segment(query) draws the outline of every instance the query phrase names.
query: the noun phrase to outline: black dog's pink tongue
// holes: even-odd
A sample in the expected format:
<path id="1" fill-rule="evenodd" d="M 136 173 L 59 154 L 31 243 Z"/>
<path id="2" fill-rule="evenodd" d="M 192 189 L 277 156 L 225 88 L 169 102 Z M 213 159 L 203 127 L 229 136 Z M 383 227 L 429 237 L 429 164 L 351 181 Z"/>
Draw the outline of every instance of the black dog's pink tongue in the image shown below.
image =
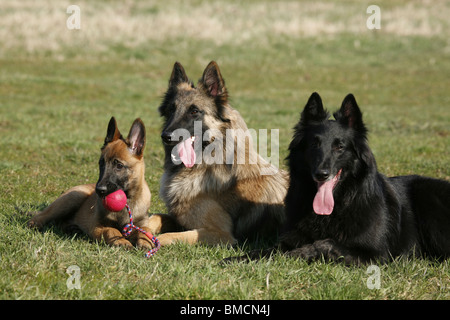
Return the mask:
<path id="1" fill-rule="evenodd" d="M 318 190 L 314 199 L 313 204 L 313 208 L 315 213 L 319 215 L 329 215 L 332 213 L 334 206 L 333 190 L 339 178 L 341 171 L 341 169 L 336 176 L 332 179 L 324 182 L 318 182 Z"/>

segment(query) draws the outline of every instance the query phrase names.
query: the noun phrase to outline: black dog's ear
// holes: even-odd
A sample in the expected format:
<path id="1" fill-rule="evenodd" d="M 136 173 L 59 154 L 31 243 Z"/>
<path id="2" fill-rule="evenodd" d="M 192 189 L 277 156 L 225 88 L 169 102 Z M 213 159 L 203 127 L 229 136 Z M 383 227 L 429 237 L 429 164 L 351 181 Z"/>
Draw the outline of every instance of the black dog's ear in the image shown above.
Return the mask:
<path id="1" fill-rule="evenodd" d="M 143 155 L 143 151 L 145 146 L 146 138 L 146 133 L 144 124 L 140 118 L 137 118 L 133 123 L 127 138 L 130 152 L 135 155 L 135 156 L 140 157 Z"/>
<path id="2" fill-rule="evenodd" d="M 304 109 L 301 114 L 301 118 L 300 122 L 303 124 L 306 124 L 311 121 L 320 122 L 326 120 L 329 116 L 328 112 L 324 110 L 322 102 L 320 95 L 316 91 L 310 97 Z"/>
<path id="3" fill-rule="evenodd" d="M 294 135 L 289 147 L 291 154 L 293 150 L 303 145 L 303 141 L 307 127 L 310 125 L 318 124 L 328 119 L 329 115 L 327 111 L 323 107 L 322 101 L 320 95 L 315 91 L 310 97 L 303 110 L 301 114 L 300 120 L 294 128 Z M 287 160 L 292 161 L 292 155 L 289 155 Z"/>
<path id="4" fill-rule="evenodd" d="M 215 61 L 211 61 L 205 69 L 201 79 L 200 78 L 199 83 L 207 94 L 215 98 L 220 96 L 226 100 L 221 102 L 226 102 L 227 95 L 227 91 L 224 80 L 221 75 L 219 67 Z"/>
<path id="5" fill-rule="evenodd" d="M 348 94 L 344 99 L 342 103 L 341 108 L 336 112 L 334 114 L 335 119 L 342 124 L 349 127 L 354 129 L 364 134 L 366 133 L 366 129 L 363 122 L 362 118 L 362 114 L 353 94 Z"/>
<path id="6" fill-rule="evenodd" d="M 369 147 L 367 143 L 367 130 L 363 122 L 362 118 L 362 114 L 358 106 L 355 98 L 352 94 L 348 94 L 344 99 L 341 107 L 338 111 L 334 113 L 334 116 L 337 121 L 344 126 L 354 129 L 358 134 L 359 138 L 353 140 L 354 150 L 357 156 L 361 161 L 362 165 L 363 163 L 366 168 L 376 167 L 376 163 L 375 158 Z"/>
<path id="7" fill-rule="evenodd" d="M 169 82 L 169 86 L 172 87 L 177 85 L 183 82 L 185 82 L 189 83 L 189 80 L 182 65 L 178 62 L 177 61 L 174 65 L 171 76 Z"/>
<path id="8" fill-rule="evenodd" d="M 104 146 L 105 146 L 109 143 L 117 140 L 122 138 L 122 136 L 119 130 L 118 129 L 117 123 L 114 117 L 112 117 L 109 122 L 107 130 L 107 134 L 104 141 Z"/>

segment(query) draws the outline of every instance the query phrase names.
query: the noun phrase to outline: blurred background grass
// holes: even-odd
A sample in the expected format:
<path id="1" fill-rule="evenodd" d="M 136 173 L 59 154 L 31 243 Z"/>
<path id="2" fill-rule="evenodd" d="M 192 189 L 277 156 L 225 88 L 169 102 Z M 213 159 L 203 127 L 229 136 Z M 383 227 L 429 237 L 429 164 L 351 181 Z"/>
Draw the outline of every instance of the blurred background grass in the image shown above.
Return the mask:
<path id="1" fill-rule="evenodd" d="M 17 1 L 3 0 L 0 4 L 0 215 L 0 240 L 3 247 L 1 263 L 4 276 L 0 283 L 5 298 L 75 297 L 61 286 L 50 290 L 49 296 L 24 291 L 28 287 L 52 288 L 56 283 L 56 275 L 44 277 L 35 284 L 32 275 L 52 265 L 51 258 L 21 275 L 12 272 L 21 265 L 15 257 L 48 250 L 41 244 L 48 237 L 52 237 L 59 266 L 72 259 L 61 253 L 66 250 L 77 251 L 94 270 L 96 255 L 111 252 L 107 248 L 63 238 L 57 233 L 33 234 L 25 228 L 26 217 L 15 213 L 43 207 L 51 202 L 64 190 L 75 185 L 96 182 L 98 174 L 97 162 L 109 119 L 115 115 L 122 133 L 126 134 L 133 120 L 141 116 L 147 128 L 146 175 L 152 194 L 151 212 L 167 212 L 158 195 L 163 162 L 163 150 L 160 140 L 161 121 L 157 108 L 165 91 L 174 61 L 181 62 L 190 78 L 196 82 L 211 59 L 218 62 L 231 96 L 231 105 L 239 110 L 251 129 L 280 129 L 280 160 L 285 158 L 294 126 L 310 94 L 318 90 L 328 110 L 335 111 L 349 91 L 355 95 L 370 131 L 369 140 L 381 171 L 389 176 L 416 173 L 450 180 L 450 97 L 448 93 L 450 82 L 450 3 L 446 1 L 377 1 L 381 11 L 381 30 L 368 30 L 366 26 L 368 1 L 94 1 Z M 412 290 L 393 282 L 383 293 L 365 290 L 359 297 L 360 286 L 354 287 L 353 275 L 343 279 L 343 290 L 337 298 L 448 297 L 448 271 L 437 268 L 432 276 Z M 254 291 L 252 280 L 240 284 L 241 288 L 217 275 L 219 267 L 215 266 L 204 274 L 225 287 L 206 294 L 200 282 L 197 288 L 183 293 L 184 281 L 171 292 L 169 285 L 143 295 L 158 298 L 267 298 L 264 289 Z M 285 279 L 294 286 L 292 290 L 272 286 L 272 298 L 300 298 L 329 297 L 329 285 L 304 286 L 308 273 L 291 273 L 289 265 L 281 258 L 281 274 L 291 274 Z M 211 249 L 200 246 L 192 248 L 180 245 L 162 251 L 156 276 L 178 257 L 204 255 L 203 264 L 215 264 L 217 260 L 235 253 L 234 249 L 220 248 L 211 255 Z M 66 28 L 67 6 L 77 4 L 81 10 L 81 30 L 70 30 Z M 251 271 L 241 267 L 231 267 L 223 276 L 229 278 L 245 269 L 244 278 L 252 279 Z M 346 272 L 320 263 L 314 267 L 326 272 Z M 123 297 L 112 294 L 100 294 L 92 288 L 87 297 Z M 447 281 L 437 289 L 433 281 L 442 277 Z M 11 277 L 22 284 L 14 288 L 9 285 Z M 140 266 L 140 253 L 129 259 Z M 121 262 L 118 268 L 126 275 L 128 266 Z M 172 267 L 178 272 L 184 268 L 181 262 Z M 262 274 L 269 266 L 254 267 Z M 397 266 L 384 271 L 394 274 Z M 92 277 L 103 275 L 100 271 L 94 271 Z M 411 279 L 411 274 L 405 274 L 405 283 Z"/>

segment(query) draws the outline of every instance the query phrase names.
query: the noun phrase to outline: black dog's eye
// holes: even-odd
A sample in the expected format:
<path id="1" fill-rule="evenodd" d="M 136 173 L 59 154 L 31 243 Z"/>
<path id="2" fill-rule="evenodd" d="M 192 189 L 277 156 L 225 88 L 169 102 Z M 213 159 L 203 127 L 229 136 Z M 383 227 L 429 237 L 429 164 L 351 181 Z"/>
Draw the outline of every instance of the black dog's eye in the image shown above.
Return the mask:
<path id="1" fill-rule="evenodd" d="M 333 146 L 333 149 L 336 151 L 340 151 L 344 150 L 345 146 L 342 142 L 335 142 Z"/>

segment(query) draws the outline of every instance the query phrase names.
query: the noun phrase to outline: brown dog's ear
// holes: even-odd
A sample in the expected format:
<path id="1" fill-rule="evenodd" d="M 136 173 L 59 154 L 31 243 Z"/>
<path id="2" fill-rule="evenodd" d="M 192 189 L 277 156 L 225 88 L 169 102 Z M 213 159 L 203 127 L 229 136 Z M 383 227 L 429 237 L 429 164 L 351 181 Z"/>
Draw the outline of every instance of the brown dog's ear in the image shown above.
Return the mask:
<path id="1" fill-rule="evenodd" d="M 185 82 L 189 83 L 189 80 L 182 65 L 178 62 L 177 61 L 174 65 L 171 76 L 169 82 L 169 87 L 172 87 L 177 85 L 183 82 Z"/>
<path id="2" fill-rule="evenodd" d="M 207 94 L 215 98 L 219 96 L 225 99 L 226 101 L 227 97 L 227 90 L 225 86 L 225 83 L 221 75 L 219 67 L 215 61 L 211 61 L 205 69 L 202 78 L 198 81 Z"/>
<path id="3" fill-rule="evenodd" d="M 140 118 L 137 118 L 133 123 L 127 138 L 130 152 L 134 155 L 138 157 L 142 157 L 144 148 L 145 147 L 146 137 L 145 127 L 144 124 Z"/>
<path id="4" fill-rule="evenodd" d="M 104 146 L 105 146 L 109 143 L 117 140 L 122 138 L 122 136 L 119 130 L 118 129 L 117 123 L 114 117 L 112 117 L 108 125 L 107 134 L 104 141 Z"/>

